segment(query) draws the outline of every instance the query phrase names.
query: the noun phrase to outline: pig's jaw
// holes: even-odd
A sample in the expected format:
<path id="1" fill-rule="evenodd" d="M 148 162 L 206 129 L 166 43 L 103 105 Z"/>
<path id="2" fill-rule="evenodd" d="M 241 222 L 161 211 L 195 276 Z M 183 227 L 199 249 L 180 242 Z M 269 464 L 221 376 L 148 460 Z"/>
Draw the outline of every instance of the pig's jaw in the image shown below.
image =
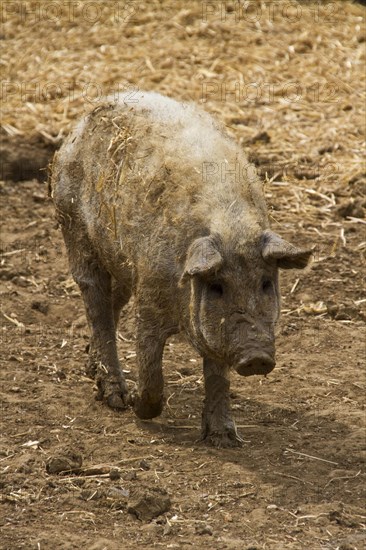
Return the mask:
<path id="1" fill-rule="evenodd" d="M 238 364 L 234 365 L 234 370 L 242 376 L 261 375 L 266 375 L 274 369 L 275 365 L 275 361 L 274 356 L 267 353 L 263 351 L 250 354 L 244 359 L 241 360 Z"/>

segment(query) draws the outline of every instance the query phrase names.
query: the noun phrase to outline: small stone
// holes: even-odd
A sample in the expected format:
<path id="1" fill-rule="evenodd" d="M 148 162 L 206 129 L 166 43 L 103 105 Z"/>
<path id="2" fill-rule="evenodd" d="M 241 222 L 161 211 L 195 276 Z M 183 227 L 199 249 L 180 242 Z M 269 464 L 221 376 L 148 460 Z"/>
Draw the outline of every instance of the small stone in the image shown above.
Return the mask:
<path id="1" fill-rule="evenodd" d="M 211 526 L 207 524 L 208 525 L 197 527 L 196 528 L 196 534 L 201 535 L 207 535 L 205 534 L 212 536 L 213 534 L 213 530 Z"/>
<path id="2" fill-rule="evenodd" d="M 150 466 L 147 461 L 143 459 L 143 460 L 140 461 L 139 465 L 141 469 L 146 470 L 144 471 L 150 470 Z"/>
<path id="3" fill-rule="evenodd" d="M 56 375 L 59 381 L 64 380 L 67 378 L 66 373 L 62 370 L 58 369 L 56 372 Z"/>
<path id="4" fill-rule="evenodd" d="M 118 469 L 111 469 L 109 475 L 110 479 L 114 481 L 117 480 L 119 480 L 121 477 L 121 475 Z"/>
<path id="5" fill-rule="evenodd" d="M 47 301 L 39 300 L 34 300 L 31 304 L 31 309 L 36 310 L 46 315 L 48 312 L 49 308 L 49 304 Z"/>
<path id="6" fill-rule="evenodd" d="M 236 481 L 233 483 L 233 487 L 236 488 L 244 488 L 246 486 L 245 483 L 243 483 L 239 481 Z"/>

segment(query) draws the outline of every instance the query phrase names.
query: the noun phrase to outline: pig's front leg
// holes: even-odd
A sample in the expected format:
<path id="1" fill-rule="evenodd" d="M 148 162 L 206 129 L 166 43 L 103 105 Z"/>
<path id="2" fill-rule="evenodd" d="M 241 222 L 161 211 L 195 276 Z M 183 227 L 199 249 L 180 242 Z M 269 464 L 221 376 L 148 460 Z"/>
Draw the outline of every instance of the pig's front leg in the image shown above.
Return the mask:
<path id="1" fill-rule="evenodd" d="M 237 432 L 235 424 L 231 417 L 230 411 L 229 394 L 230 383 L 229 378 L 229 369 L 223 365 L 218 365 L 210 359 L 204 357 L 203 364 L 205 391 L 205 397 L 202 418 L 202 439 L 217 447 L 232 447 L 241 446 L 242 440 Z"/>
<path id="2" fill-rule="evenodd" d="M 164 402 L 164 383 L 162 369 L 162 359 L 164 347 L 167 338 L 171 333 L 161 321 L 162 317 L 159 313 L 159 308 L 149 307 L 138 308 L 137 340 L 136 351 L 139 372 L 138 393 L 132 396 L 133 407 L 137 416 L 142 419 L 150 419 L 159 416 L 163 410 Z"/>

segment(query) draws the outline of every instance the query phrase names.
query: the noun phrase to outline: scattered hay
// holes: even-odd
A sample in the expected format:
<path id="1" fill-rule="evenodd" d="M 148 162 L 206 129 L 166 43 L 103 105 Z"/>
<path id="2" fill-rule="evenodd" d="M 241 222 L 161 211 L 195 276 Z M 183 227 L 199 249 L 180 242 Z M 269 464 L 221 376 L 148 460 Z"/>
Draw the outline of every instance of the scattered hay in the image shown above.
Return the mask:
<path id="1" fill-rule="evenodd" d="M 334 210 L 349 197 L 357 197 L 359 208 L 363 209 L 366 191 L 365 169 L 361 164 L 365 128 L 364 13 L 362 6 L 350 2 L 334 3 L 331 15 L 327 6 L 317 2 L 292 3 L 287 2 L 225 3 L 216 8 L 191 0 L 187 2 L 142 2 L 137 10 L 125 11 L 120 3 L 99 1 L 93 13 L 86 12 L 81 2 L 63 4 L 59 3 L 57 13 L 46 11 L 47 0 L 41 0 L 34 11 L 31 1 L 22 2 L 23 9 L 5 11 L 2 67 L 4 72 L 2 130 L 4 140 L 38 137 L 53 147 L 61 142 L 77 118 L 94 108 L 103 96 L 127 89 L 133 95 L 135 89 L 155 90 L 181 100 L 194 100 L 219 117 L 246 149 L 266 180 L 266 196 L 272 211 L 273 224 L 294 232 L 292 217 L 295 211 L 299 223 L 314 233 L 339 231 L 357 223 L 363 214 L 334 219 Z M 128 141 L 128 129 L 122 127 L 115 143 L 110 144 L 120 153 Z M 243 43 L 253 47 L 241 49 Z"/>

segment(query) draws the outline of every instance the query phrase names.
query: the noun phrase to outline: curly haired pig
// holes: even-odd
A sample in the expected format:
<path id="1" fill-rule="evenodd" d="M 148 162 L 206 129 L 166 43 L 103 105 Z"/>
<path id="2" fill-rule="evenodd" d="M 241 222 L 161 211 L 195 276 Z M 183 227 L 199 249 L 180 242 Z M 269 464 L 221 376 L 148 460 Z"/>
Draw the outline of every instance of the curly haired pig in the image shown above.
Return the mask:
<path id="1" fill-rule="evenodd" d="M 205 395 L 202 418 L 202 437 L 215 446 L 234 446 L 242 444 L 229 408 L 229 369 L 245 376 L 269 373 L 275 366 L 274 328 L 280 312 L 278 269 L 305 268 L 312 252 L 297 248 L 270 230 L 262 186 L 240 147 L 209 114 L 192 104 L 181 103 L 156 93 L 135 92 L 122 94 L 109 98 L 81 120 L 55 156 L 51 185 L 54 202 L 66 245 L 72 274 L 82 293 L 90 327 L 89 366 L 99 388 L 98 397 L 112 408 L 123 409 L 131 403 L 138 418 L 150 419 L 161 414 L 164 403 L 162 364 L 163 348 L 168 337 L 182 330 L 203 359 Z M 129 300 L 134 295 L 137 319 L 137 336 L 136 349 L 139 372 L 138 392 L 130 397 L 117 354 L 116 329 L 121 309 Z"/>

